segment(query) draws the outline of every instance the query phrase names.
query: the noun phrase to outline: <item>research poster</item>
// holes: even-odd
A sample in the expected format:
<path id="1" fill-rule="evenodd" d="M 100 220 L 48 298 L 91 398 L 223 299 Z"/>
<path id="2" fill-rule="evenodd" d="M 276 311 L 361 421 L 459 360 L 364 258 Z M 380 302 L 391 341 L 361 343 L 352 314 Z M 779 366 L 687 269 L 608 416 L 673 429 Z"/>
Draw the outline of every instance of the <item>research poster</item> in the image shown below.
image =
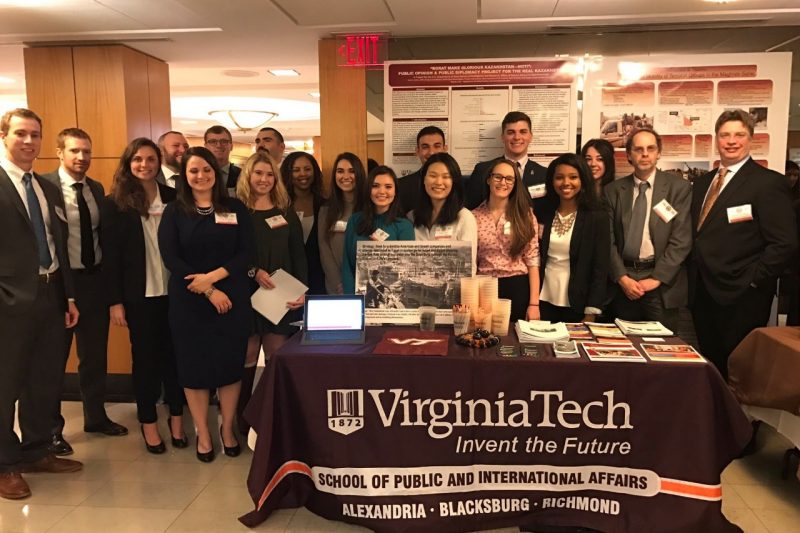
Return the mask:
<path id="1" fill-rule="evenodd" d="M 502 155 L 501 122 L 506 113 L 513 110 L 523 111 L 531 117 L 533 136 L 529 149 L 529 157 L 545 165 L 556 156 L 566 151 L 575 151 L 578 121 L 577 105 L 578 97 L 575 59 L 497 59 L 477 61 L 398 61 L 385 63 L 385 103 L 385 161 L 403 176 L 418 170 L 421 164 L 415 153 L 417 132 L 425 126 L 434 125 L 444 130 L 449 152 L 457 159 L 463 174 L 469 174 L 477 163 Z"/>
<path id="2" fill-rule="evenodd" d="M 755 132 L 751 145 L 751 155 L 758 163 L 782 173 L 784 169 L 787 138 L 791 73 L 791 53 L 776 53 L 638 56 L 604 58 L 593 63 L 587 70 L 583 92 L 582 139 L 603 138 L 614 144 L 617 177 L 633 172 L 623 150 L 630 133 L 638 127 L 647 126 L 654 128 L 663 138 L 663 148 L 659 168 L 674 171 L 690 181 L 718 165 L 719 156 L 714 139 L 714 127 L 717 117 L 726 109 L 741 108 L 750 113 L 755 123 Z"/>

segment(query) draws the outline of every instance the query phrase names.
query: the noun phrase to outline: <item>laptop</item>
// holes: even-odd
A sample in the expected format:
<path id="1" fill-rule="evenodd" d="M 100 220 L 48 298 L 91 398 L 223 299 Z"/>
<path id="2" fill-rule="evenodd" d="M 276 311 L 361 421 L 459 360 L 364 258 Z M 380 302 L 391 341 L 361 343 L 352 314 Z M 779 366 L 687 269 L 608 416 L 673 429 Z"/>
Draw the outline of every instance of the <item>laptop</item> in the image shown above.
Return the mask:
<path id="1" fill-rule="evenodd" d="M 336 344 L 365 344 L 365 304 L 364 295 L 306 295 L 304 312 L 302 344 L 311 345 Z"/>

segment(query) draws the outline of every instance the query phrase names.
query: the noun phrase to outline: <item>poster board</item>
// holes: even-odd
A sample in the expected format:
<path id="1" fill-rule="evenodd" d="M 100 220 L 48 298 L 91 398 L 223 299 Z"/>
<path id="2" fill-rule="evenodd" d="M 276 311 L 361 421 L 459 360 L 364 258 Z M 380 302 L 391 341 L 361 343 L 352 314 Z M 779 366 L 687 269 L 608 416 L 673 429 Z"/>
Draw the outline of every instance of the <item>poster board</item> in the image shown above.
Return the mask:
<path id="1" fill-rule="evenodd" d="M 751 143 L 751 156 L 759 163 L 783 174 L 785 164 L 791 77 L 791 53 L 774 53 L 630 56 L 604 58 L 594 63 L 585 76 L 581 139 L 585 141 L 598 137 L 607 139 L 614 145 L 617 177 L 625 176 L 633 171 L 625 155 L 624 146 L 630 131 L 643 124 L 652 127 L 662 136 L 663 146 L 658 168 L 677 172 L 690 181 L 718 165 L 719 157 L 714 138 L 714 126 L 717 118 L 725 109 L 741 108 L 749 112 L 756 120 L 755 133 Z"/>
<path id="2" fill-rule="evenodd" d="M 358 241 L 357 246 L 355 286 L 356 294 L 365 294 L 365 315 L 367 324 L 419 324 L 418 310 L 420 306 L 437 306 L 436 324 L 452 324 L 452 306 L 460 301 L 460 278 L 472 276 L 472 244 L 467 241 Z"/>
<path id="3" fill-rule="evenodd" d="M 518 110 L 527 113 L 532 119 L 533 140 L 529 147 L 529 157 L 545 165 L 562 152 L 575 151 L 577 131 L 577 61 L 570 59 L 517 59 L 430 61 L 394 61 L 385 63 L 384 90 L 384 159 L 401 177 L 418 170 L 421 164 L 415 153 L 417 132 L 425 126 L 434 125 L 444 130 L 449 153 L 458 161 L 463 174 L 470 174 L 476 163 L 502 156 L 501 123 L 506 112 Z"/>

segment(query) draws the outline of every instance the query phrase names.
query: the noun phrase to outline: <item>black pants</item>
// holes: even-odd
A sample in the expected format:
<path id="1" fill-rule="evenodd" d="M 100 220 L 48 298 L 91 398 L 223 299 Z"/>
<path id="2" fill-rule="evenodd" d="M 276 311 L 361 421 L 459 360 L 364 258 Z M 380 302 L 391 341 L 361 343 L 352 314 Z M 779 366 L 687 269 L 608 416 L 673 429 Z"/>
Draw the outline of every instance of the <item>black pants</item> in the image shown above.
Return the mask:
<path id="1" fill-rule="evenodd" d="M 58 401 L 63 379 L 63 349 L 65 333 L 65 295 L 61 277 L 48 282 L 39 281 L 37 295 L 33 304 L 0 309 L 0 426 L 0 472 L 19 472 L 19 463 L 36 461 L 47 455 L 51 437 L 53 405 Z M 22 438 L 21 442 L 14 430 L 15 404 L 19 401 L 19 421 Z"/>
<path id="2" fill-rule="evenodd" d="M 156 405 L 161 395 L 163 384 L 164 400 L 168 405 L 171 416 L 182 416 L 184 401 L 182 389 L 178 385 L 176 363 L 168 320 L 168 296 L 147 298 L 142 302 L 124 303 L 132 348 L 132 375 L 137 407 L 137 416 L 140 423 L 153 423 L 157 421 Z"/>
<path id="3" fill-rule="evenodd" d="M 727 363 L 731 352 L 754 328 L 767 326 L 774 296 L 771 291 L 750 288 L 731 305 L 719 305 L 707 291 L 702 279 L 698 276 L 692 315 L 701 353 L 715 365 L 723 377 L 727 379 L 728 373 Z"/>
<path id="4" fill-rule="evenodd" d="M 510 323 L 520 320 L 526 320 L 526 314 L 528 305 L 530 301 L 530 282 L 527 274 L 523 275 L 501 278 L 498 279 L 498 295 L 500 299 L 511 299 L 511 310 Z"/>
<path id="5" fill-rule="evenodd" d="M 582 322 L 584 318 L 585 314 L 568 307 L 557 306 L 545 301 L 540 300 L 540 309 L 541 319 L 553 322 Z"/>
<path id="6" fill-rule="evenodd" d="M 663 301 L 661 287 L 645 293 L 642 297 L 636 300 L 629 300 L 619 286 L 610 304 L 610 313 L 616 318 L 635 321 L 658 321 L 677 335 L 678 319 L 679 312 L 677 308 L 665 308 Z M 652 269 L 634 271 L 629 269 L 628 275 L 638 281 L 652 276 Z"/>
<path id="7" fill-rule="evenodd" d="M 80 313 L 79 321 L 75 328 L 66 330 L 63 365 L 64 372 L 74 336 L 77 340 L 78 372 L 84 415 L 84 427 L 96 426 L 105 422 L 107 418 L 104 405 L 106 392 L 107 352 L 109 321 L 109 310 L 105 298 L 102 274 L 99 270 L 90 273 L 80 270 L 72 270 L 75 285 L 76 303 Z M 62 434 L 65 422 L 61 414 L 61 404 L 60 399 L 55 406 L 53 434 Z"/>

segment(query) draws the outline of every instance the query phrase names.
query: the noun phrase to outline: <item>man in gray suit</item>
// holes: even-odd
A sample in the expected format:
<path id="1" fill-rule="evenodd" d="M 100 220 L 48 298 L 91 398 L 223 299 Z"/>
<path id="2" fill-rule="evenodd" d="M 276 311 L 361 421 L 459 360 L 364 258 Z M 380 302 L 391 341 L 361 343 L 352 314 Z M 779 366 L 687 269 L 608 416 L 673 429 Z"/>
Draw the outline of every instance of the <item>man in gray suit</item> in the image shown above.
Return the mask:
<path id="1" fill-rule="evenodd" d="M 634 168 L 634 173 L 607 185 L 604 193 L 610 207 L 611 227 L 611 255 L 610 270 L 615 292 L 611 304 L 611 315 L 628 320 L 656 320 L 677 333 L 678 307 L 687 305 L 688 287 L 684 263 L 691 249 L 691 224 L 690 220 L 691 188 L 688 182 L 672 173 L 660 172 L 656 167 L 662 148 L 662 139 L 653 129 L 643 128 L 632 132 L 626 144 L 627 157 Z"/>

